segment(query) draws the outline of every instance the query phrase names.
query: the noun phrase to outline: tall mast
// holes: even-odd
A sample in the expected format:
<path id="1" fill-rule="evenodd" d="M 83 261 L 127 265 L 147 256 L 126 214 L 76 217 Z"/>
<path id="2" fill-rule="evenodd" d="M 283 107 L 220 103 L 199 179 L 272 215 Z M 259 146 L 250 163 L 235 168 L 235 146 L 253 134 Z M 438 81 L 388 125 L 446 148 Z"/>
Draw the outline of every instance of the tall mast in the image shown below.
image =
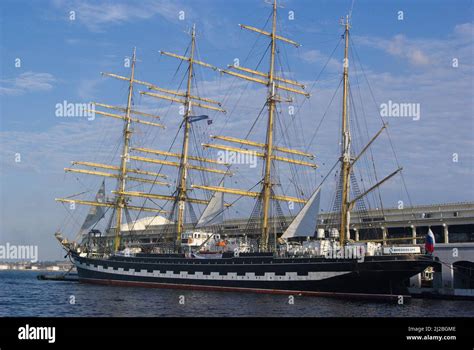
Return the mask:
<path id="1" fill-rule="evenodd" d="M 114 201 L 107 202 L 90 201 L 68 198 L 56 198 L 57 202 L 78 204 L 90 206 L 114 208 L 117 215 L 113 247 L 116 252 L 121 247 L 121 230 L 123 211 L 125 207 L 130 210 L 163 214 L 169 213 L 161 208 L 128 205 L 126 199 L 130 197 L 170 200 L 176 200 L 175 196 L 167 196 L 150 193 L 125 191 L 127 181 L 145 183 L 161 186 L 171 186 L 168 182 L 157 181 L 157 177 L 166 178 L 167 176 L 162 174 L 137 168 L 132 168 L 127 165 L 129 160 L 157 163 L 157 160 L 151 160 L 147 158 L 130 155 L 130 152 L 135 152 L 139 150 L 150 151 L 146 149 L 134 148 L 130 147 L 130 141 L 132 134 L 132 125 L 143 125 L 161 128 L 166 127 L 162 124 L 145 120 L 142 118 L 161 119 L 158 115 L 148 113 L 132 108 L 133 89 L 135 83 L 159 91 L 178 94 L 178 92 L 161 88 L 145 81 L 135 79 L 136 55 L 136 48 L 133 52 L 130 77 L 111 73 L 102 72 L 101 75 L 127 82 L 129 86 L 127 103 L 126 107 L 112 105 L 96 102 L 91 102 L 92 105 L 106 109 L 107 111 L 95 109 L 88 110 L 102 116 L 116 120 L 120 120 L 123 124 L 123 146 L 119 165 L 92 162 L 76 161 L 72 162 L 73 167 L 63 169 L 67 172 L 77 173 L 117 179 L 117 190 L 111 192 L 116 195 Z M 173 162 L 173 166 L 179 167 L 179 163 Z M 76 166 L 84 167 L 86 168 L 77 168 Z"/>
<path id="2" fill-rule="evenodd" d="M 194 72 L 194 65 L 198 65 L 218 72 L 218 68 L 205 62 L 195 59 L 196 37 L 195 25 L 192 29 L 191 53 L 189 57 L 165 51 L 160 51 L 160 54 L 187 62 L 188 66 L 186 91 L 180 91 L 167 89 L 148 83 L 140 81 L 136 81 L 137 83 L 145 86 L 155 92 L 145 91 L 140 91 L 140 94 L 167 101 L 171 101 L 183 105 L 185 110 L 182 122 L 184 135 L 181 152 L 177 153 L 155 149 L 140 147 L 131 148 L 132 151 L 179 159 L 179 161 L 173 161 L 132 155 L 130 159 L 140 162 L 155 164 L 162 166 L 169 166 L 178 168 L 178 175 L 176 181 L 176 187 L 172 195 L 167 195 L 148 192 L 125 192 L 126 196 L 168 201 L 174 203 L 173 214 L 177 214 L 176 222 L 177 226 L 175 240 L 175 248 L 179 251 L 181 243 L 181 237 L 184 230 L 186 203 L 190 203 L 204 205 L 208 204 L 209 200 L 188 197 L 188 174 L 189 170 L 223 174 L 229 174 L 228 170 L 222 170 L 191 163 L 197 161 L 204 163 L 223 165 L 216 160 L 189 155 L 189 147 L 191 126 L 191 122 L 202 119 L 193 119 L 192 111 L 194 107 L 225 113 L 226 111 L 221 107 L 221 103 L 212 99 L 198 96 L 192 94 L 192 83 Z M 203 116 L 205 120 L 209 116 Z"/>
<path id="3" fill-rule="evenodd" d="M 184 230 L 185 211 L 187 192 L 187 167 L 189 143 L 190 124 L 191 106 L 192 108 L 191 98 L 191 94 L 193 71 L 193 65 L 195 46 L 195 25 L 193 25 L 191 36 L 192 36 L 191 47 L 191 53 L 188 62 L 188 69 L 187 86 L 185 98 L 184 130 L 184 134 L 179 173 L 179 182 L 177 194 L 178 206 L 177 231 L 176 240 L 176 246 L 179 250 L 181 243 L 181 237 Z"/>
<path id="4" fill-rule="evenodd" d="M 344 23 L 345 29 L 344 37 L 345 39 L 344 62 L 343 67 L 343 94 L 342 117 L 342 132 L 341 163 L 341 178 L 342 184 L 341 207 L 340 236 L 340 245 L 343 246 L 346 240 L 347 233 L 349 232 L 350 214 L 350 205 L 349 201 L 351 160 L 350 155 L 350 145 L 351 139 L 347 107 L 348 85 L 348 67 L 349 63 L 348 58 L 349 34 L 350 25 L 349 24 L 349 16 L 347 15 Z"/>
<path id="5" fill-rule="evenodd" d="M 268 72 L 261 71 L 244 67 L 239 64 L 229 65 L 227 70 L 219 70 L 225 74 L 266 86 L 268 91 L 266 103 L 268 107 L 268 117 L 266 129 L 266 138 L 265 143 L 250 140 L 218 135 L 212 135 L 213 139 L 231 143 L 235 143 L 254 148 L 253 150 L 234 147 L 228 145 L 211 143 L 203 145 L 204 147 L 245 154 L 250 154 L 263 159 L 262 179 L 260 181 L 262 188 L 257 192 L 232 188 L 222 187 L 193 185 L 194 188 L 256 198 L 261 201 L 263 212 L 261 221 L 262 225 L 260 235 L 259 249 L 263 251 L 269 250 L 269 237 L 270 227 L 269 223 L 271 204 L 272 200 L 300 203 L 306 203 L 306 200 L 296 197 L 275 194 L 273 190 L 272 175 L 272 162 L 275 161 L 317 168 L 315 163 L 287 157 L 279 154 L 289 155 L 314 159 L 314 155 L 293 149 L 275 145 L 274 138 L 274 132 L 275 106 L 276 102 L 293 102 L 293 98 L 285 98 L 279 95 L 277 91 L 282 91 L 309 97 L 309 93 L 305 91 L 305 85 L 294 80 L 279 76 L 275 72 L 276 42 L 278 41 L 298 47 L 300 46 L 297 42 L 277 34 L 277 0 L 273 0 L 272 8 L 272 30 L 268 31 L 244 24 L 238 24 L 243 29 L 248 30 L 270 39 L 270 66 Z"/>
<path id="6" fill-rule="evenodd" d="M 123 132 L 123 140 L 124 138 L 120 168 L 118 179 L 118 185 L 119 189 L 117 194 L 116 209 L 116 229 L 114 243 L 114 251 L 116 251 L 120 248 L 121 238 L 121 229 L 123 210 L 125 206 L 125 197 L 122 192 L 125 192 L 126 182 L 127 164 L 129 153 L 129 146 L 131 135 L 131 113 L 135 67 L 136 59 L 136 48 L 134 48 L 132 59 L 131 72 L 129 83 L 129 88 L 124 127 Z"/>
<path id="7" fill-rule="evenodd" d="M 274 76 L 275 64 L 276 38 L 277 1 L 274 0 L 273 7 L 273 17 L 271 37 L 271 47 L 270 64 L 268 84 L 268 117 L 265 148 L 264 161 L 263 201 L 263 217 L 261 239 L 261 249 L 265 252 L 268 248 L 270 226 L 269 225 L 269 217 L 271 206 L 270 199 L 273 185 L 271 175 L 273 143 L 274 118 L 275 102 L 275 89 Z"/>

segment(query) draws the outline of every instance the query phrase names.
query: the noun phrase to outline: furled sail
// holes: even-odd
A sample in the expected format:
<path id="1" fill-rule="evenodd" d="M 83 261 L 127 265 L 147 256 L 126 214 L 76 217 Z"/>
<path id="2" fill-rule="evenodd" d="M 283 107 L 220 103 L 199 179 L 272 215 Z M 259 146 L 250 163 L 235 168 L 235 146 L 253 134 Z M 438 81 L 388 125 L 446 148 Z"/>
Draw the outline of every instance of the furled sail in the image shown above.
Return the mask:
<path id="1" fill-rule="evenodd" d="M 105 211 L 105 207 L 99 206 L 91 206 L 88 214 L 80 230 L 80 234 L 86 233 L 87 230 L 94 225 L 103 218 Z M 95 201 L 101 203 L 105 203 L 105 180 L 104 180 L 95 197 Z"/>
<path id="2" fill-rule="evenodd" d="M 320 188 L 318 188 L 312 195 L 311 197 L 294 219 L 289 226 L 285 231 L 282 236 L 283 239 L 286 239 L 294 237 L 304 237 L 313 236 L 317 225 L 317 222 L 320 205 Z"/>
<path id="3" fill-rule="evenodd" d="M 213 195 L 198 221 L 196 227 L 200 227 L 208 225 L 215 225 L 223 223 L 224 199 L 224 193 L 215 191 Z"/>

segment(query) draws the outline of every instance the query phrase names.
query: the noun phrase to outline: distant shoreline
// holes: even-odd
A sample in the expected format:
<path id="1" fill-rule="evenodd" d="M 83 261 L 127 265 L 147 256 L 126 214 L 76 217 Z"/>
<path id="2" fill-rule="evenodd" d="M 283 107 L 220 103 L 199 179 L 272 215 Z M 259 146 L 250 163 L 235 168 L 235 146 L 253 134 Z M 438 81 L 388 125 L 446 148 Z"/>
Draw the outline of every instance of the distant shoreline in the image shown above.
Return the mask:
<path id="1" fill-rule="evenodd" d="M 54 270 L 48 269 L 0 269 L 0 272 L 7 271 L 16 271 L 39 272 L 66 272 L 69 270 L 67 269 Z"/>

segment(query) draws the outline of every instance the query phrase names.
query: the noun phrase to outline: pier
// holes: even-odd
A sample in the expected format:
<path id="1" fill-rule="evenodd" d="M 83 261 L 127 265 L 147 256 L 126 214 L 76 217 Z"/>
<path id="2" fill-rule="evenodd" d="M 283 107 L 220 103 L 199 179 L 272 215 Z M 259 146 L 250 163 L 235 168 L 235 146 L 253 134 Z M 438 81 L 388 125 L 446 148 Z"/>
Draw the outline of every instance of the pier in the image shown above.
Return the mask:
<path id="1" fill-rule="evenodd" d="M 474 299 L 474 243 L 465 243 L 445 243 L 437 244 L 433 255 L 440 259 L 440 269 L 433 271 L 431 285 L 427 286 L 422 286 L 422 274 L 410 278 L 410 292 L 415 296 L 438 298 L 469 299 Z"/>

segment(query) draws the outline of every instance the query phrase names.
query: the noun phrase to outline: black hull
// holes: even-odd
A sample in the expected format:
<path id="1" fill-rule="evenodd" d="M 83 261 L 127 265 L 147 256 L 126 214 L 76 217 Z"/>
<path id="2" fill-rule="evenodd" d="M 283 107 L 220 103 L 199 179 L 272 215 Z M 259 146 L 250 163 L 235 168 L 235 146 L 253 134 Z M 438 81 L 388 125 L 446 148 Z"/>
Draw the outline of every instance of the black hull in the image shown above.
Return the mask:
<path id="1" fill-rule="evenodd" d="M 406 280 L 436 263 L 430 258 L 425 256 L 390 256 L 368 257 L 362 262 L 351 260 L 342 260 L 318 258 L 279 258 L 258 256 L 215 259 L 193 259 L 177 257 L 114 257 L 107 259 L 86 258 L 73 254 L 79 277 L 82 282 L 118 285 L 205 290 L 240 291 L 287 294 L 348 293 L 379 294 L 406 294 Z"/>

